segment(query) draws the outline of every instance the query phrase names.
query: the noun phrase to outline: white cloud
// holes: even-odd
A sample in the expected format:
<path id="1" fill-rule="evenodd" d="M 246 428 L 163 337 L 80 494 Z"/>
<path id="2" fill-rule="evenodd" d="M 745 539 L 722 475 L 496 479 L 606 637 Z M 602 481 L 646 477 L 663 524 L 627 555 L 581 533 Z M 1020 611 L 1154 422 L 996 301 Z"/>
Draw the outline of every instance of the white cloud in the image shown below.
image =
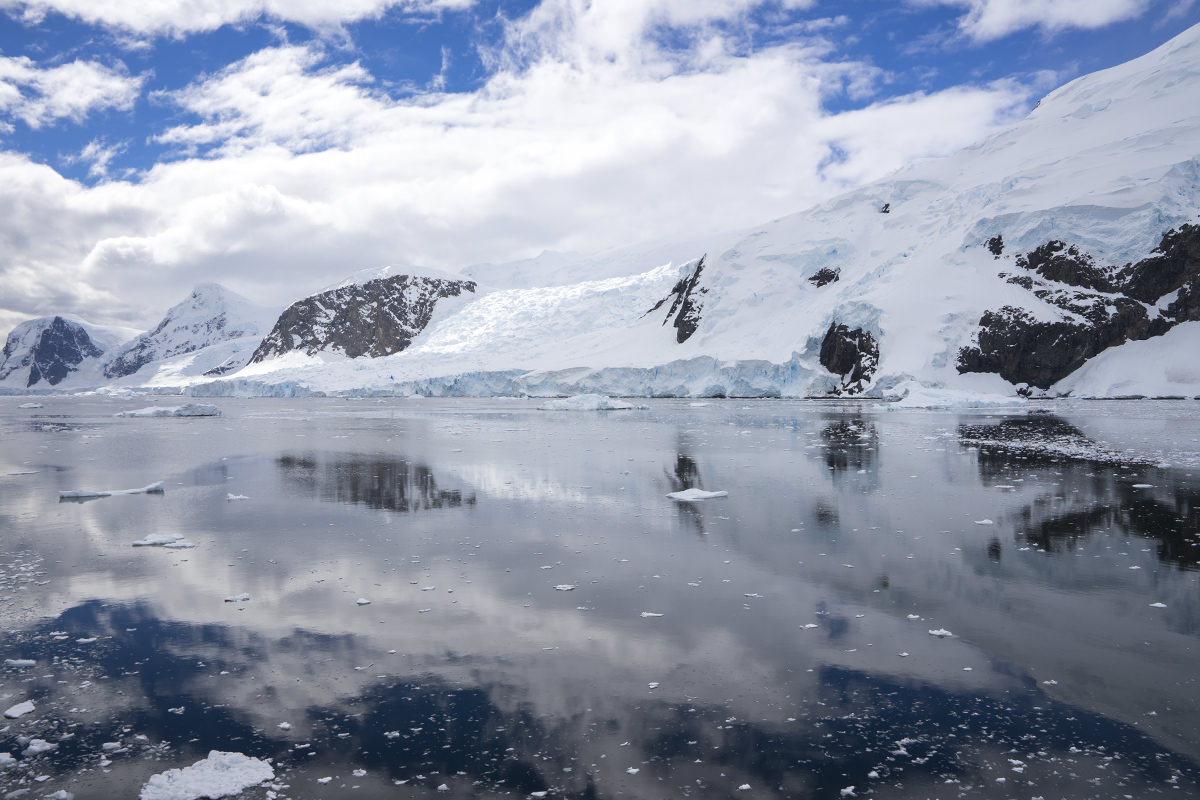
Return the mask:
<path id="1" fill-rule="evenodd" d="M 1038 28 L 1047 33 L 1054 33 L 1071 28 L 1094 29 L 1140 16 L 1149 8 L 1154 0 L 908 0 L 915 5 L 949 5 L 965 8 L 967 12 L 959 23 L 959 30 L 974 41 L 991 41 L 1028 28 Z"/>
<path id="2" fill-rule="evenodd" d="M 53 66 L 40 66 L 27 57 L 0 57 L 0 111 L 20 119 L 31 127 L 37 128 L 60 119 L 80 122 L 93 111 L 107 109 L 127 110 L 132 107 L 147 76 L 131 76 L 122 68 L 114 68 L 92 61 L 77 60 Z"/>
<path id="3" fill-rule="evenodd" d="M 181 36 L 190 33 L 216 30 L 225 25 L 243 24 L 264 17 L 298 24 L 316 29 L 336 27 L 344 24 L 378 17 L 394 8 L 406 14 L 426 15 L 470 7 L 476 0 L 339 0 L 335 3 L 324 0 L 194 0 L 83 0 L 0 0 L 0 10 L 29 23 L 41 22 L 48 14 L 60 14 L 84 23 L 142 36 L 172 35 Z"/>
<path id="4" fill-rule="evenodd" d="M 112 181 L 87 189 L 12 155 L 0 163 L 0 279 L 16 286 L 12 308 L 87 312 L 102 296 L 104 312 L 91 317 L 147 325 L 198 280 L 216 280 L 265 302 L 285 303 L 364 267 L 409 263 L 452 269 L 482 261 L 498 262 L 552 249 L 590 252 L 641 241 L 687 236 L 702 248 L 710 236 L 797 211 L 852 185 L 880 176 L 911 158 L 945 152 L 972 142 L 1024 110 L 1029 98 L 1014 84 L 913 95 L 838 115 L 822 108 L 830 94 L 870 97 L 880 71 L 854 62 L 827 63 L 830 45 L 817 37 L 755 51 L 741 38 L 753 0 L 619 0 L 590 4 L 574 0 L 547 0 L 533 16 L 511 23 L 506 50 L 492 54 L 497 71 L 479 90 L 468 93 L 433 91 L 397 99 L 383 92 L 361 64 L 334 63 L 317 45 L 266 48 L 180 91 L 160 96 L 194 120 L 163 131 L 159 140 L 193 155 L 154 166 L 135 182 Z M 28 216 L 8 220 L 4 203 L 28 203 Z M 832 145 L 846 153 L 838 165 L 825 164 Z M 667 47 L 664 24 L 688 47 Z M 54 218 L 54 229 L 42 235 L 39 219 Z"/>

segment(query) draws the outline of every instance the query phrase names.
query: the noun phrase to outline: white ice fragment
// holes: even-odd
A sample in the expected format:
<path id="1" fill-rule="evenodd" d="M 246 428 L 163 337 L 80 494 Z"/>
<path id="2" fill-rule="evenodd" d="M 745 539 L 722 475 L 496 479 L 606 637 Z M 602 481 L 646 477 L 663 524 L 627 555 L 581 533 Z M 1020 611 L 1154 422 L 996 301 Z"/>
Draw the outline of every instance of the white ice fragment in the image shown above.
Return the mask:
<path id="1" fill-rule="evenodd" d="M 1044 680 L 1042 681 L 1043 685 L 1057 685 L 1058 683 L 1057 681 L 1052 679 L 1047 679 L 1049 680 Z"/>
<path id="2" fill-rule="evenodd" d="M 906 619 L 913 620 L 919 620 L 921 619 L 920 615 L 916 614 L 908 614 Z"/>
<path id="3" fill-rule="evenodd" d="M 274 770 L 267 762 L 238 753 L 212 750 L 206 758 L 184 768 L 171 770 L 151 776 L 141 790 L 138 800 L 198 800 L 202 798 L 218 798 L 235 795 L 250 787 L 275 778 Z"/>
<path id="4" fill-rule="evenodd" d="M 974 521 L 974 524 L 981 525 L 993 525 L 995 524 L 993 520 L 985 518 L 986 519 L 978 520 Z"/>
<path id="5" fill-rule="evenodd" d="M 176 707 L 171 707 L 167 709 L 168 713 L 179 715 L 183 715 L 186 710 L 186 706 L 180 706 Z"/>
<path id="6" fill-rule="evenodd" d="M 1157 608 L 1165 608 L 1168 606 L 1164 603 L 1160 602 L 1150 603 L 1150 607 Z"/>
<path id="7" fill-rule="evenodd" d="M 228 502 L 246 500 L 250 499 L 248 496 L 239 494 L 227 493 L 226 499 Z"/>
<path id="8" fill-rule="evenodd" d="M 29 403 L 24 403 L 17 406 L 20 409 L 34 409 L 43 408 L 43 404 L 31 402 L 27 402 Z"/>
<path id="9" fill-rule="evenodd" d="M 1141 483 L 1137 484 L 1133 484 L 1131 488 L 1140 489 L 1145 489 L 1154 488 L 1154 485 L 1148 484 Z"/>
<path id="10" fill-rule="evenodd" d="M 564 592 L 568 591 L 572 591 L 577 587 L 569 584 L 560 584 L 553 587 L 557 591 L 562 591 Z"/>
<path id="11" fill-rule="evenodd" d="M 62 491 L 58 493 L 60 499 L 85 499 L 121 495 L 144 494 L 164 494 L 164 481 L 158 481 L 142 487 L 130 489 L 116 490 L 72 490 Z"/>
<path id="12" fill-rule="evenodd" d="M 288 731 L 292 729 L 292 725 L 288 722 L 282 722 L 277 725 L 277 728 L 284 731 Z"/>
<path id="13" fill-rule="evenodd" d="M 7 709 L 4 713 L 4 717 L 11 719 L 16 719 L 24 715 L 33 712 L 35 708 L 33 701 L 28 700 L 15 705 Z"/>
<path id="14" fill-rule="evenodd" d="M 21 752 L 24 757 L 32 757 L 58 749 L 58 745 L 39 738 L 34 738 L 29 742 L 27 747 Z"/>
<path id="15" fill-rule="evenodd" d="M 360 597 L 356 601 L 356 605 L 364 606 L 369 604 L 372 602 L 369 599 Z"/>
<path id="16" fill-rule="evenodd" d="M 358 778 L 365 777 L 367 773 L 365 769 L 356 769 L 352 771 L 352 776 Z"/>
<path id="17" fill-rule="evenodd" d="M 665 496 L 674 500 L 685 502 L 692 502 L 729 496 L 727 491 L 707 491 L 696 488 L 692 488 L 681 491 L 669 493 Z"/>
<path id="18" fill-rule="evenodd" d="M 840 789 L 840 797 L 852 797 L 856 796 L 855 786 L 853 785 Z"/>
<path id="19" fill-rule="evenodd" d="M 661 617 L 665 614 L 653 612 L 644 611 L 639 615 L 643 618 L 652 618 Z"/>
<path id="20" fill-rule="evenodd" d="M 649 689 L 655 689 L 659 687 L 660 686 L 660 682 L 649 682 L 648 685 Z"/>
<path id="21" fill-rule="evenodd" d="M 36 665 L 36 661 L 31 659 L 5 659 L 5 665 L 11 667 L 31 667 Z"/>
<path id="22" fill-rule="evenodd" d="M 231 596 L 224 598 L 224 602 L 229 603 L 237 603 L 250 601 L 251 597 L 249 593 L 242 593 L 237 595 Z"/>
<path id="23" fill-rule="evenodd" d="M 444 783 L 437 786 L 437 791 L 442 792 L 449 792 L 449 786 Z"/>
<path id="24" fill-rule="evenodd" d="M 903 651 L 899 653 L 898 654 L 899 657 L 909 657 L 910 653 L 906 652 L 907 651 Z"/>
<path id="25" fill-rule="evenodd" d="M 750 784 L 743 784 L 738 787 L 737 791 L 750 791 L 752 788 Z"/>
<path id="26" fill-rule="evenodd" d="M 17 761 L 10 753 L 4 752 L 0 752 L 0 769 L 3 769 L 12 765 Z"/>
<path id="27" fill-rule="evenodd" d="M 322 785 L 330 783 L 333 779 L 332 776 L 326 776 L 321 778 L 316 779 L 317 783 Z"/>
<path id="28" fill-rule="evenodd" d="M 148 534 L 143 539 L 133 542 L 132 546 L 137 547 L 164 546 L 182 541 L 184 539 L 183 535 L 177 534 Z"/>
<path id="29" fill-rule="evenodd" d="M 801 626 L 802 629 L 811 629 L 816 628 L 819 626 L 817 624 L 813 623 L 808 623 L 806 624 Z"/>
<path id="30" fill-rule="evenodd" d="M 114 416 L 121 417 L 186 417 L 209 416 L 221 416 L 221 411 L 217 406 L 208 404 L 188 403 L 181 406 L 173 407 L 159 407 L 155 406 L 120 412 Z"/>
<path id="31" fill-rule="evenodd" d="M 939 638 L 943 638 L 952 637 L 953 635 L 949 630 L 943 629 L 931 629 L 927 632 L 931 635 Z"/>
<path id="32" fill-rule="evenodd" d="M 630 767 L 626 769 L 627 773 L 631 775 L 635 775 L 639 773 L 641 769 L 634 767 Z"/>
<path id="33" fill-rule="evenodd" d="M 76 643 L 83 644 L 89 644 L 94 643 L 98 641 L 98 637 L 82 637 L 76 639 Z"/>

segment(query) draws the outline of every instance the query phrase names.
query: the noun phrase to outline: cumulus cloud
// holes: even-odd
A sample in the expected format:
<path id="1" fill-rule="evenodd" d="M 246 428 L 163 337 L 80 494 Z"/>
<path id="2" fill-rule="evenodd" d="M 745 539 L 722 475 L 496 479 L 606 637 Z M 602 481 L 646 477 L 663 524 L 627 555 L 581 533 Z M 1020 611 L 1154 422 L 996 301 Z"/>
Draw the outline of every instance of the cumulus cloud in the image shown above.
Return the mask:
<path id="1" fill-rule="evenodd" d="M 105 321 L 148 324 L 194 282 L 212 279 L 265 302 L 283 304 L 362 268 L 396 263 L 448 268 L 531 256 L 544 249 L 589 252 L 645 241 L 682 237 L 702 249 L 718 232 L 759 224 L 886 173 L 913 157 L 943 153 L 972 142 L 1025 111 L 1030 98 L 1019 84 L 1000 84 L 895 98 L 836 115 L 826 111 L 826 100 L 841 93 L 869 100 L 881 75 L 876 67 L 830 58 L 834 48 L 817 34 L 759 50 L 745 44 L 751 0 L 547 0 L 530 16 L 510 22 L 489 79 L 474 92 L 429 91 L 395 98 L 380 87 L 366 68 L 314 44 L 268 47 L 159 100 L 176 105 L 180 121 L 157 136 L 176 153 L 133 180 L 82 187 L 13 155 L 0 164 L 0 209 L 30 194 L 18 184 L 37 175 L 36 215 L 56 219 L 53 241 L 31 240 L 0 251 L 0 277 L 17 276 L 22 308 L 62 301 L 62 285 L 82 287 L 63 308 L 85 314 L 100 292 L 105 297 Z M 40 229 L 32 219 L 9 221 L 0 212 L 0 242 Z"/>
<path id="2" fill-rule="evenodd" d="M 1022 30 L 1036 28 L 1050 34 L 1071 28 L 1094 29 L 1140 16 L 1149 8 L 1154 0 L 1056 0 L 1049 2 L 1042 0 L 909 0 L 915 5 L 946 5 L 962 7 L 967 11 L 959 23 L 959 30 L 971 39 L 982 42 L 997 39 Z"/>
<path id="3" fill-rule="evenodd" d="M 139 95 L 146 76 L 131 76 L 120 66 L 114 68 L 92 61 L 79 60 L 51 66 L 42 66 L 27 57 L 0 57 L 0 114 L 7 114 L 19 119 L 34 129 L 63 118 L 79 123 L 93 111 L 107 109 L 127 110 L 131 108 Z"/>
<path id="4" fill-rule="evenodd" d="M 151 3 L 135 0 L 0 0 L 0 10 L 27 23 L 39 23 L 49 14 L 58 14 L 92 25 L 141 36 L 181 36 L 191 33 L 215 30 L 225 25 L 243 24 L 263 17 L 321 29 L 378 17 L 392 10 L 415 15 L 426 15 L 467 8 L 474 4 L 475 0 L 343 0 L 333 3 L 322 0 L 220 0 L 198 3 L 193 0 L 155 0 Z"/>

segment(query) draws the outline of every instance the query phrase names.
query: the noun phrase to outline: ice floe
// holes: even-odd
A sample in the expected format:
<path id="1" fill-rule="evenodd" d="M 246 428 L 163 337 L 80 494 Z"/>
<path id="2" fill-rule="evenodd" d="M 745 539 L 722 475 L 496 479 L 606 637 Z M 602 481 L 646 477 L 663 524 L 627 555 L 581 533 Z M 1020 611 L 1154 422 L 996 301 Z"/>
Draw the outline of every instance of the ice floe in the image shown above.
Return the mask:
<path id="1" fill-rule="evenodd" d="M 224 598 L 224 603 L 237 603 L 249 601 L 251 598 L 249 593 L 242 593 L 240 594 L 231 596 Z"/>
<path id="2" fill-rule="evenodd" d="M 665 496 L 674 500 L 688 502 L 692 502 L 729 496 L 727 491 L 707 491 L 696 488 L 691 488 L 681 491 L 669 493 Z"/>
<path id="3" fill-rule="evenodd" d="M 574 585 L 566 584 L 560 584 L 553 587 L 557 591 L 572 591 L 576 588 Z"/>
<path id="4" fill-rule="evenodd" d="M 946 629 L 938 628 L 940 629 L 931 629 L 928 631 L 929 635 L 940 638 L 945 638 L 953 636 L 952 632 Z"/>
<path id="5" fill-rule="evenodd" d="M 151 776 L 141 790 L 138 800 L 197 800 L 208 797 L 212 799 L 235 795 L 248 788 L 274 778 L 274 769 L 267 762 L 238 753 L 212 750 L 206 758 L 188 767 L 168 770 Z"/>
<path id="6" fill-rule="evenodd" d="M 549 400 L 538 406 L 538 410 L 563 411 L 592 411 L 615 410 L 630 410 L 636 408 L 632 404 L 603 395 L 595 394 L 581 394 L 563 398 L 557 398 Z"/>
<path id="7" fill-rule="evenodd" d="M 251 499 L 248 496 L 239 494 L 227 493 L 226 500 L 229 501 L 238 501 Z"/>
<path id="8" fill-rule="evenodd" d="M 31 659 L 5 659 L 5 665 L 11 667 L 30 667 L 35 666 L 37 662 Z"/>
<path id="9" fill-rule="evenodd" d="M 43 408 L 43 404 L 32 402 L 28 402 L 16 406 L 20 409 L 38 409 Z"/>
<path id="10" fill-rule="evenodd" d="M 149 534 L 141 539 L 133 542 L 131 546 L 138 547 L 162 547 L 170 549 L 189 549 L 195 546 L 193 543 L 186 541 L 182 535 L 178 534 Z"/>
<path id="11" fill-rule="evenodd" d="M 161 494 L 165 492 L 163 481 L 158 481 L 139 488 L 114 490 L 66 490 L 58 493 L 60 499 L 86 499 L 122 495 L 145 494 Z"/>
<path id="12" fill-rule="evenodd" d="M 4 713 L 4 717 L 10 719 L 16 719 L 35 710 L 34 702 L 27 700 L 10 707 Z"/>
<path id="13" fill-rule="evenodd" d="M 174 407 L 150 407 L 120 412 L 114 416 L 121 417 L 198 417 L 221 416 L 221 411 L 217 406 L 208 404 L 188 403 L 183 405 Z"/>
<path id="14" fill-rule="evenodd" d="M 372 602 L 369 599 L 360 597 L 356 601 L 356 605 L 364 606 L 369 604 Z"/>

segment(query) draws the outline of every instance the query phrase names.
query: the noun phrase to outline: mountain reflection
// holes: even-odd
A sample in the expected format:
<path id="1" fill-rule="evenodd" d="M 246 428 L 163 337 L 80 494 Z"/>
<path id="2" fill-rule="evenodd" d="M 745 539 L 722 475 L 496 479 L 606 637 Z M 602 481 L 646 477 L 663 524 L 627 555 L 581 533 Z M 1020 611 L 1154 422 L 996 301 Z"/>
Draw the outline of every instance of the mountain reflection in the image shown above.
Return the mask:
<path id="1" fill-rule="evenodd" d="M 289 489 L 330 502 L 365 505 L 369 508 L 402 512 L 413 512 L 475 505 L 475 493 L 465 494 L 462 489 L 442 489 L 431 467 L 401 459 L 352 455 L 288 454 L 278 457 L 276 464 Z"/>
<path id="2" fill-rule="evenodd" d="M 1027 484 L 1054 487 L 1028 503 L 1018 514 L 1018 538 L 1031 546 L 1054 553 L 1074 550 L 1093 534 L 1118 534 L 1156 541 L 1159 560 L 1187 569 L 1200 569 L 1200 487 L 1186 484 L 1183 478 L 1142 464 L 1120 461 L 1113 452 L 1102 449 L 1075 426 L 1050 414 L 1007 419 L 992 425 L 960 425 L 960 442 L 978 447 L 978 466 L 981 480 L 987 486 L 1002 486 L 1015 479 Z"/>

